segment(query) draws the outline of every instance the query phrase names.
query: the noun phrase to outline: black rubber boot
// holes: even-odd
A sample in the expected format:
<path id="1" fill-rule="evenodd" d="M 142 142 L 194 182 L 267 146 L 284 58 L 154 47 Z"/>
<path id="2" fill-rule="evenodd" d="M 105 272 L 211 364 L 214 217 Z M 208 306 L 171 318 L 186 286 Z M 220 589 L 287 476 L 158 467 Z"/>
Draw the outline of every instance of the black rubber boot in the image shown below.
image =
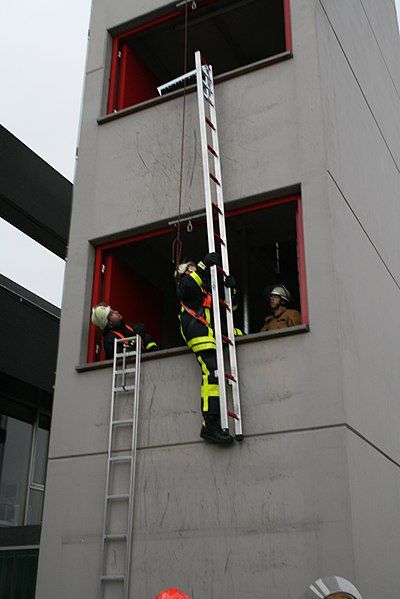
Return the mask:
<path id="1" fill-rule="evenodd" d="M 230 445 L 233 441 L 233 437 L 228 433 L 224 433 L 221 428 L 219 422 L 219 417 L 215 415 L 208 415 L 204 417 L 203 425 L 200 434 L 201 438 L 207 441 L 223 445 Z"/>

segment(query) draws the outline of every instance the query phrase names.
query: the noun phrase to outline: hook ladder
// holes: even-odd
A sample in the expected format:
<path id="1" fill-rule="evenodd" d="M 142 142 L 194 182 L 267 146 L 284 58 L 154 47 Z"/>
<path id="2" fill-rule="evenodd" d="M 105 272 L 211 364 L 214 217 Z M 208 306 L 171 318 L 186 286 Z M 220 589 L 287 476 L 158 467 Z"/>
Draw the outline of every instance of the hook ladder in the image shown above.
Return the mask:
<path id="1" fill-rule="evenodd" d="M 217 374 L 219 383 L 221 428 L 224 432 L 229 433 L 228 416 L 234 418 L 235 438 L 239 441 L 243 439 L 239 383 L 233 317 L 231 289 L 225 287 L 225 299 L 220 298 L 218 276 L 225 278 L 229 275 L 229 265 L 220 157 L 212 66 L 203 59 L 200 52 L 195 51 L 195 69 L 157 88 L 160 95 L 175 88 L 190 79 L 196 79 L 202 159 L 208 242 L 208 251 L 221 253 L 222 267 L 214 266 L 210 267 L 214 331 L 216 342 L 217 364 Z M 227 335 L 222 334 L 221 317 L 221 308 L 226 312 Z M 228 386 L 231 390 L 233 411 L 228 409 L 227 393 Z M 224 345 L 228 345 L 228 356 L 224 352 Z"/>

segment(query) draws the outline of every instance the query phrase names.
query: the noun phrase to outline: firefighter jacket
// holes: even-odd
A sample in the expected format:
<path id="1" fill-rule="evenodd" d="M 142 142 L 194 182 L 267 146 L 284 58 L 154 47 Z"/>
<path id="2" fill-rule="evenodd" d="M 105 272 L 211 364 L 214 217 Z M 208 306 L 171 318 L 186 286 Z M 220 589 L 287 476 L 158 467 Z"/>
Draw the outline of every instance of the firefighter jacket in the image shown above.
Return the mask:
<path id="1" fill-rule="evenodd" d="M 294 309 L 290 309 L 284 306 L 280 306 L 274 315 L 267 316 L 265 319 L 265 323 L 261 330 L 262 331 L 268 331 L 280 329 L 290 327 L 301 324 L 301 316 L 299 312 Z"/>
<path id="2" fill-rule="evenodd" d="M 213 326 L 211 304 L 212 306 L 212 298 L 209 290 L 211 286 L 209 270 L 204 268 L 200 262 L 197 271 L 181 277 L 177 287 L 177 294 L 182 305 L 181 312 L 186 312 L 204 324 L 209 326 Z M 234 312 L 237 308 L 237 298 L 236 289 L 231 289 L 232 299 L 232 308 Z M 224 297 L 224 287 L 222 278 L 218 282 L 219 296 L 222 300 Z M 221 318 L 222 334 L 227 335 L 226 324 L 226 319 L 222 311 Z M 242 336 L 243 332 L 238 328 L 234 328 L 234 336 Z"/>
<path id="3" fill-rule="evenodd" d="M 205 270 L 201 263 L 199 263 L 197 271 L 181 277 L 177 287 L 177 295 L 182 304 L 195 311 L 201 311 L 202 306 L 211 307 L 211 299 L 206 298 L 211 295 L 211 286 L 209 269 Z M 231 288 L 232 306 L 234 312 L 237 308 L 238 302 L 236 288 Z M 223 300 L 225 293 L 222 278 L 219 278 L 218 283 L 219 297 Z"/>
<path id="4" fill-rule="evenodd" d="M 197 313 L 203 305 L 204 301 L 208 294 L 206 290 L 210 286 L 209 279 L 209 274 L 199 268 L 197 271 L 181 277 L 177 287 L 177 294 L 180 301 L 187 307 Z"/>
<path id="5" fill-rule="evenodd" d="M 158 349 L 156 342 L 151 337 L 149 333 L 145 329 L 143 325 L 138 323 L 131 326 L 122 321 L 113 327 L 106 326 L 103 332 L 103 344 L 106 359 L 112 359 L 114 355 L 114 342 L 116 338 L 119 339 L 129 338 L 139 334 L 142 339 L 142 346 L 144 350 L 149 351 Z M 134 343 L 134 339 L 130 343 Z"/>

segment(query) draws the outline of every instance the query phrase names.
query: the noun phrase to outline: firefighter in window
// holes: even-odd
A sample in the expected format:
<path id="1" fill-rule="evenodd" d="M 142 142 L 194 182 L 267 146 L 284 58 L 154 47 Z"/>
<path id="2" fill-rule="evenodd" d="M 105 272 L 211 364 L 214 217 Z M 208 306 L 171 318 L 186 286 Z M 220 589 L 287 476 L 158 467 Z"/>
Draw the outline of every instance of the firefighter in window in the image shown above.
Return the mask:
<path id="1" fill-rule="evenodd" d="M 124 322 L 123 318 L 119 312 L 102 303 L 92 308 L 91 322 L 102 330 L 103 338 L 103 345 L 106 359 L 113 359 L 114 355 L 114 339 L 124 339 L 132 337 L 138 334 L 142 340 L 142 346 L 145 351 L 154 351 L 159 349 L 156 342 L 152 339 L 150 335 L 145 329 L 144 324 L 138 323 L 130 325 Z M 130 343 L 134 344 L 134 339 Z"/>
<path id="2" fill-rule="evenodd" d="M 272 314 L 267 316 L 265 319 L 265 323 L 261 329 L 261 331 L 270 331 L 295 326 L 301 324 L 301 315 L 297 310 L 289 308 L 291 300 L 291 295 L 287 288 L 282 285 L 278 285 L 271 290 L 268 296 L 269 298 L 269 307 Z"/>
<path id="3" fill-rule="evenodd" d="M 216 342 L 212 325 L 212 318 L 209 270 L 211 265 L 220 265 L 220 256 L 214 252 L 209 254 L 197 264 L 191 260 L 185 259 L 179 266 L 175 274 L 177 285 L 177 294 L 181 304 L 179 317 L 181 328 L 181 333 L 188 346 L 194 353 L 202 371 L 201 400 L 201 406 L 203 417 L 203 423 L 200 434 L 204 440 L 224 445 L 230 445 L 233 441 L 233 436 L 223 433 L 220 423 L 219 388 L 215 373 L 217 369 Z M 231 276 L 227 276 L 223 282 L 224 286 L 231 288 L 234 296 L 235 279 Z M 235 335 L 243 334 L 239 329 L 235 329 Z M 224 329 L 224 322 L 222 318 L 221 325 Z"/>

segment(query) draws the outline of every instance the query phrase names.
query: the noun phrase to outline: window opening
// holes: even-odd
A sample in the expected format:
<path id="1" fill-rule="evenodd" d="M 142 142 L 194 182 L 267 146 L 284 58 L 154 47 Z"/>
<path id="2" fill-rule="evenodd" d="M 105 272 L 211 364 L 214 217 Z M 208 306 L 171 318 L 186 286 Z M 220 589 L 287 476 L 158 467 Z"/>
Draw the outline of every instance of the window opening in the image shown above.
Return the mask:
<path id="1" fill-rule="evenodd" d="M 231 271 L 237 281 L 238 307 L 235 316 L 235 325 L 249 333 L 259 332 L 268 313 L 268 293 L 277 283 L 283 283 L 292 293 L 292 307 L 300 311 L 303 323 L 307 323 L 307 306 L 305 290 L 305 271 L 301 224 L 300 199 L 294 196 L 226 211 L 226 222 Z M 98 249 L 96 263 L 105 265 L 105 273 L 98 272 L 93 295 L 93 304 L 103 301 L 120 311 L 126 321 L 143 322 L 162 349 L 183 346 L 177 321 L 178 307 L 175 283 L 173 277 L 174 267 L 171 261 L 171 243 L 175 236 L 175 227 L 170 227 L 128 240 L 110 243 Z M 182 226 L 183 255 L 199 261 L 207 251 L 204 217 L 192 217 L 187 221 L 192 226 Z M 99 352 L 95 352 L 95 327 L 91 325 L 91 342 L 89 350 L 89 362 L 105 358 Z"/>
<path id="2" fill-rule="evenodd" d="M 0 585 L 2 597 L 9 599 L 34 599 L 35 595 L 39 549 L 23 549 L 5 550 L 0 548 Z"/>
<path id="3" fill-rule="evenodd" d="M 196 10 L 188 9 L 188 58 L 187 71 L 194 68 L 193 56 L 195 51 L 200 49 L 204 57 L 213 65 L 214 75 L 225 73 L 272 57 L 291 50 L 291 39 L 289 19 L 289 0 L 199 0 Z M 108 112 L 117 111 L 158 96 L 156 86 L 182 75 L 182 57 L 184 38 L 184 29 L 185 7 L 158 18 L 114 37 L 108 106 Z"/>
<path id="4" fill-rule="evenodd" d="M 2 397 L 2 406 L 0 412 L 0 526 L 15 526 L 41 523 L 46 472 L 50 422 L 50 416 L 25 405 Z"/>
<path id="5" fill-rule="evenodd" d="M 35 423 L 33 448 L 31 458 L 31 463 L 29 493 L 25 518 L 26 524 L 40 524 L 42 520 L 47 464 L 50 429 L 50 416 L 38 411 Z"/>

